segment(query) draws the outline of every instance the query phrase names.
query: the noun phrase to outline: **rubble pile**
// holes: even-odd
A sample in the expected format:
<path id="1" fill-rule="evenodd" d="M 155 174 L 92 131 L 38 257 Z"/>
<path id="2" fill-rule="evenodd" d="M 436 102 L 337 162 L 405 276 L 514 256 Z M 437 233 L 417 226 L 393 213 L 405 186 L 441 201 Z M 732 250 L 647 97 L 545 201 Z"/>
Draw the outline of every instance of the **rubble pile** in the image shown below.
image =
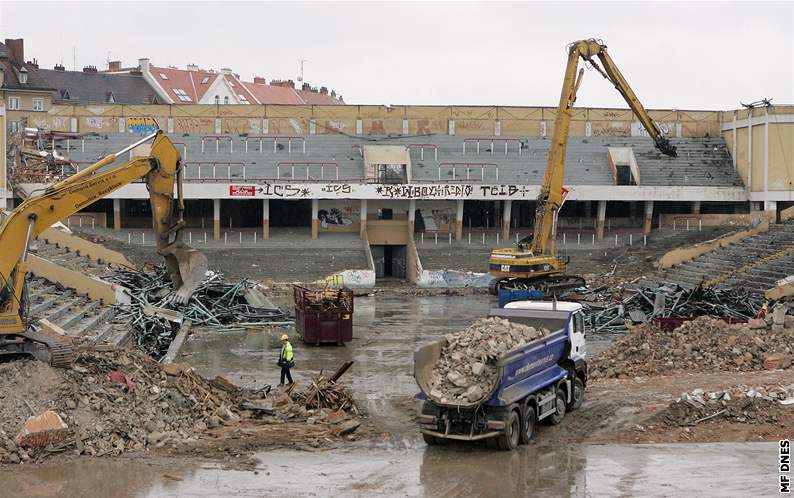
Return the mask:
<path id="1" fill-rule="evenodd" d="M 71 370 L 55 369 L 35 360 L 21 360 L 0 364 L 0 463 L 16 463 L 33 460 L 37 461 L 51 454 L 63 452 L 89 456 L 114 456 L 125 452 L 167 447 L 193 447 L 200 442 L 207 444 L 207 431 L 223 446 L 223 431 L 255 426 L 263 445 L 289 433 L 289 443 L 319 446 L 334 436 L 348 436 L 360 426 L 359 413 L 344 387 L 337 383 L 332 390 L 342 403 L 337 406 L 309 407 L 301 396 L 287 393 L 270 393 L 270 386 L 260 390 L 242 389 L 222 377 L 204 379 L 185 364 L 161 364 L 136 351 L 93 352 L 80 352 Z"/>
<path id="2" fill-rule="evenodd" d="M 590 378 L 612 378 L 667 374 L 681 371 L 700 372 L 729 371 L 748 371 L 790 368 L 794 345 L 794 327 L 769 328 L 763 320 L 754 320 L 748 323 L 730 324 L 716 318 L 705 316 L 686 322 L 679 327 L 669 332 L 648 324 L 636 328 L 626 335 L 615 340 L 608 349 L 591 362 Z"/>
<path id="3" fill-rule="evenodd" d="M 287 321 L 287 316 L 281 309 L 268 307 L 265 299 L 255 288 L 255 284 L 244 278 L 234 284 L 225 282 L 222 274 L 210 271 L 188 303 L 180 305 L 173 302 L 172 287 L 165 265 L 148 267 L 143 271 L 118 269 L 104 279 L 119 284 L 130 290 L 132 303 L 128 305 L 117 305 L 119 311 L 117 318 L 131 320 L 137 345 L 140 350 L 158 359 L 164 355 L 183 321 L 190 320 L 193 326 L 222 327 L 237 323 L 248 326 L 267 325 Z"/>
<path id="4" fill-rule="evenodd" d="M 786 386 L 750 387 L 741 385 L 722 391 L 706 392 L 702 389 L 696 389 L 682 395 L 656 416 L 656 420 L 661 424 L 673 427 L 693 426 L 705 422 L 726 421 L 734 423 L 761 424 L 778 422 L 784 410 L 794 410 L 794 400 L 794 384 Z"/>
<path id="5" fill-rule="evenodd" d="M 548 330 L 511 322 L 497 317 L 491 317 L 478 320 L 462 331 L 445 335 L 446 343 L 433 369 L 429 396 L 443 403 L 473 403 L 479 401 L 491 391 L 496 380 L 497 372 L 495 365 L 496 360 L 508 351 L 548 334 Z"/>

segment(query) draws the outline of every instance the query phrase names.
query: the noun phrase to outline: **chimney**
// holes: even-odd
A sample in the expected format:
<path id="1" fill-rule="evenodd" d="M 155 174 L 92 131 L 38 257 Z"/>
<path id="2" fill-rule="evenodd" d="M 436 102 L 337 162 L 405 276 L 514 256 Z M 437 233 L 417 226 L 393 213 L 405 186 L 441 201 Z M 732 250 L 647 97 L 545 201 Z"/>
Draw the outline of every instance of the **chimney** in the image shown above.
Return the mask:
<path id="1" fill-rule="evenodd" d="M 10 60 L 12 64 L 18 67 L 22 66 L 24 63 L 24 40 L 20 38 L 21 39 L 5 39 L 5 45 L 8 47 L 9 51 Z"/>
<path id="2" fill-rule="evenodd" d="M 228 68 L 221 68 L 221 73 L 229 75 L 232 74 L 232 69 Z"/>
<path id="3" fill-rule="evenodd" d="M 115 60 L 117 61 L 110 61 L 108 64 L 108 70 L 111 71 L 117 71 L 121 69 L 121 61 Z"/>
<path id="4" fill-rule="evenodd" d="M 328 94 L 328 90 L 326 86 L 325 88 L 324 86 L 320 88 L 320 93 L 324 95 L 326 95 Z"/>
<path id="5" fill-rule="evenodd" d="M 54 70 L 57 71 L 65 71 L 65 67 L 61 64 L 57 64 L 54 66 Z"/>
<path id="6" fill-rule="evenodd" d="M 330 96 L 333 98 L 337 97 L 336 96 L 336 92 L 333 90 L 331 90 Z"/>
<path id="7" fill-rule="evenodd" d="M 262 77 L 257 77 L 254 77 L 254 83 L 256 84 L 260 84 L 265 85 L 266 83 L 266 79 Z"/>
<path id="8" fill-rule="evenodd" d="M 84 67 L 83 70 L 84 73 L 97 73 L 98 71 L 96 67 L 97 66 L 93 66 L 89 65 Z"/>
<path id="9" fill-rule="evenodd" d="M 148 73 L 149 71 L 150 59 L 148 58 L 142 58 L 140 59 L 139 60 L 139 68 L 142 73 L 144 72 Z"/>
<path id="10" fill-rule="evenodd" d="M 27 65 L 32 68 L 37 69 L 39 68 L 39 66 L 36 59 L 34 58 L 32 62 L 30 61 L 27 62 Z"/>
<path id="11" fill-rule="evenodd" d="M 187 66 L 187 70 L 190 71 L 198 71 L 198 66 L 194 64 L 188 64 Z"/>
<path id="12" fill-rule="evenodd" d="M 304 82 L 302 85 L 302 90 L 307 91 L 311 90 L 310 89 L 310 84 Z"/>
<path id="13" fill-rule="evenodd" d="M 142 76 L 142 73 L 139 68 L 135 68 L 135 69 L 130 70 L 129 74 L 132 75 L 138 76 Z"/>
<path id="14" fill-rule="evenodd" d="M 295 87 L 294 81 L 290 79 L 291 80 L 287 80 L 287 85 L 290 87 L 294 89 Z"/>

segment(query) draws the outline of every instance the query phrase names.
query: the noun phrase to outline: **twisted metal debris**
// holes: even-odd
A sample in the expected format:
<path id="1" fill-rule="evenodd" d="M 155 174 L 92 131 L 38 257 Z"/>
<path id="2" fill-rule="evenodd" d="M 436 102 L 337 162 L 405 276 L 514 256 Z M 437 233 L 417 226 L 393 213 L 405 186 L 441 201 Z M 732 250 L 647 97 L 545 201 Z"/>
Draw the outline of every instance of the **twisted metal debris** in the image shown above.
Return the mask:
<path id="1" fill-rule="evenodd" d="M 582 303 L 585 308 L 591 330 L 597 332 L 620 332 L 626 330 L 626 324 L 637 324 L 662 319 L 693 318 L 706 315 L 736 321 L 746 321 L 755 317 L 764 302 L 762 298 L 745 289 L 740 288 L 726 289 L 707 287 L 699 287 L 689 290 L 675 284 L 670 284 L 657 287 L 640 287 L 632 290 L 628 297 L 621 299 L 614 299 L 598 293 L 605 288 L 591 290 Z"/>
<path id="2" fill-rule="evenodd" d="M 129 305 L 116 305 L 119 318 L 130 320 L 137 346 L 140 350 L 157 359 L 164 356 L 181 323 L 185 320 L 190 320 L 194 326 L 215 327 L 224 327 L 234 324 L 242 326 L 263 326 L 289 322 L 287 314 L 279 308 L 256 307 L 250 304 L 247 296 L 254 290 L 255 284 L 244 277 L 234 284 L 224 282 L 222 274 L 210 271 L 189 301 L 183 305 L 176 304 L 173 299 L 172 285 L 164 264 L 142 271 L 133 271 L 125 269 L 118 269 L 104 279 L 128 288 L 132 301 Z"/>

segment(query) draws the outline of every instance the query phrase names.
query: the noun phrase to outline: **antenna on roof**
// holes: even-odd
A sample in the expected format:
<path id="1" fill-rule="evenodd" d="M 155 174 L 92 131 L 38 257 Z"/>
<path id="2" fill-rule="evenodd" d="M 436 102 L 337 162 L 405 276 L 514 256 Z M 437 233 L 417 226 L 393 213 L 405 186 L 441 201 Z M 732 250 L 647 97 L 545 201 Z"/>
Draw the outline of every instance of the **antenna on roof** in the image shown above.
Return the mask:
<path id="1" fill-rule="evenodd" d="M 297 79 L 300 83 L 304 81 L 304 63 L 309 61 L 305 59 L 299 59 L 300 67 L 300 74 L 297 78 Z"/>

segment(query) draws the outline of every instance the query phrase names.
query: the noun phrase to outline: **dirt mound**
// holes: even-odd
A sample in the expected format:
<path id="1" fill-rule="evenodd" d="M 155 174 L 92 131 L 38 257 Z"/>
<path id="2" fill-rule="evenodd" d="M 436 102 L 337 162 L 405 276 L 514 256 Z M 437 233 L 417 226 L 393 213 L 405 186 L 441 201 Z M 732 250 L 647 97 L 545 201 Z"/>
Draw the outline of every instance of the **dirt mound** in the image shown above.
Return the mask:
<path id="1" fill-rule="evenodd" d="M 781 402 L 788 404 L 794 403 L 794 384 L 786 387 L 778 386 L 749 388 L 745 386 L 737 386 L 724 391 L 708 392 L 698 389 L 684 394 L 656 416 L 655 420 L 664 425 L 672 427 L 694 426 L 701 423 L 727 421 L 732 423 L 763 424 L 779 422 L 784 410 L 794 410 L 794 406 L 785 406 Z"/>
<path id="2" fill-rule="evenodd" d="M 479 319 L 463 331 L 446 335 L 447 344 L 443 348 L 441 355 L 433 370 L 429 396 L 443 403 L 473 403 L 480 400 L 490 392 L 496 380 L 497 372 L 495 365 L 497 359 L 508 351 L 548 334 L 548 330 L 536 328 L 516 323 L 497 317 Z"/>
<path id="3" fill-rule="evenodd" d="M 31 360 L 22 360 L 0 364 L 0 453 L 0 463 L 38 460 L 50 454 L 64 451 L 91 456 L 117 455 L 124 452 L 196 444 L 207 432 L 222 431 L 249 423 L 260 422 L 283 432 L 278 426 L 289 422 L 293 441 L 300 442 L 299 434 L 307 430 L 307 425 L 327 418 L 328 424 L 350 423 L 355 405 L 348 406 L 349 410 L 326 411 L 310 410 L 283 393 L 268 395 L 265 390 L 257 391 L 239 388 L 222 377 L 209 380 L 201 377 L 185 364 L 160 365 L 141 352 L 81 352 L 70 370 L 54 369 L 43 363 Z M 43 413 L 52 419 L 60 417 L 65 426 L 57 440 L 46 439 L 40 444 L 28 444 L 17 437 L 21 430 L 31 424 L 29 417 Z M 315 426 L 308 429 L 316 437 L 339 436 L 342 430 L 322 431 Z"/>
<path id="4" fill-rule="evenodd" d="M 792 354 L 794 350 L 794 328 L 771 329 L 761 324 L 730 324 L 715 318 L 704 316 L 684 324 L 670 333 L 651 325 L 641 326 L 613 342 L 608 349 L 592 361 L 590 367 L 591 378 L 614 378 L 669 374 L 682 371 L 700 372 L 705 371 L 749 371 L 790 367 Z"/>

